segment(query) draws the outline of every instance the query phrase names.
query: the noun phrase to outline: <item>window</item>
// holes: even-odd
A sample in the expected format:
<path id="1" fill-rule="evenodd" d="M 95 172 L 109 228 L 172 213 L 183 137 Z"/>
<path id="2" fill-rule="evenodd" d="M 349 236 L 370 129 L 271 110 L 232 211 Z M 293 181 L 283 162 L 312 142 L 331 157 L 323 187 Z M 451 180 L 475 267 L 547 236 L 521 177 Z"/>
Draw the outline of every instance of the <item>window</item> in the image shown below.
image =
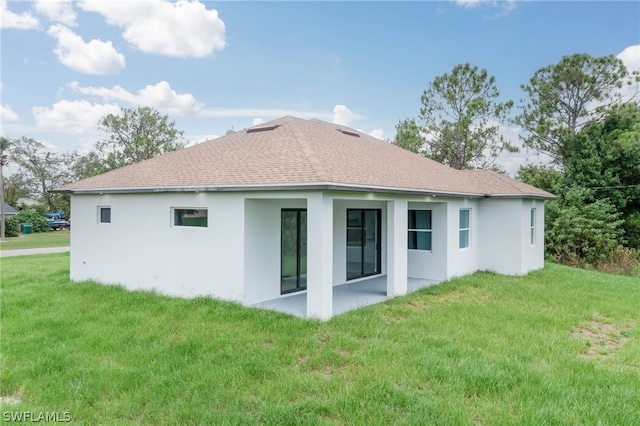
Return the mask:
<path id="1" fill-rule="evenodd" d="M 431 210 L 408 210 L 408 249 L 421 250 L 432 250 L 432 237 Z"/>
<path id="2" fill-rule="evenodd" d="M 460 209 L 459 214 L 459 249 L 468 248 L 470 245 L 470 209 Z"/>
<path id="3" fill-rule="evenodd" d="M 111 223 L 111 208 L 109 207 L 99 207 L 99 223 Z"/>
<path id="4" fill-rule="evenodd" d="M 181 208 L 173 208 L 173 222 L 174 226 L 203 227 L 208 227 L 208 209 Z"/>
<path id="5" fill-rule="evenodd" d="M 536 229 L 536 208 L 532 208 L 530 214 L 530 242 L 531 246 L 535 245 Z"/>

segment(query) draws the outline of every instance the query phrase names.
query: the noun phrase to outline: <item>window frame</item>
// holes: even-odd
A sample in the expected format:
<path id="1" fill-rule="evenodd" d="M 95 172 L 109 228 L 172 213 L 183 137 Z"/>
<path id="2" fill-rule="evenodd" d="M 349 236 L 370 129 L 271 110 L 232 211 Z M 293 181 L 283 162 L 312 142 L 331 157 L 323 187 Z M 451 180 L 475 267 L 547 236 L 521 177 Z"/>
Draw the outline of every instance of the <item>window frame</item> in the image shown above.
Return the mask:
<path id="1" fill-rule="evenodd" d="M 432 230 L 433 232 L 433 214 L 431 209 L 408 209 L 407 236 L 407 250 L 425 251 L 432 252 L 433 250 L 433 243 L 432 239 L 433 235 Z M 429 228 L 410 228 L 410 217 L 412 212 L 417 212 L 422 211 L 429 212 Z M 417 237 L 416 240 L 416 248 L 411 248 L 410 246 L 411 240 L 410 236 L 412 232 L 428 234 L 429 236 L 429 248 L 419 248 L 417 242 Z M 418 222 L 417 219 L 413 221 L 417 225 Z"/>
<path id="2" fill-rule="evenodd" d="M 471 216 L 472 218 L 471 212 L 472 208 L 460 208 L 458 217 L 459 233 L 459 250 L 469 249 L 471 246 Z M 462 219 L 462 214 L 463 210 L 467 212 L 467 226 L 463 227 L 461 223 Z M 462 235 L 466 234 L 466 245 L 463 246 L 463 240 Z"/>
<path id="3" fill-rule="evenodd" d="M 209 222 L 208 207 L 170 207 L 170 222 L 172 228 L 209 228 L 208 224 Z M 176 212 L 181 210 L 190 211 L 188 210 L 201 212 L 202 211 L 206 212 L 205 221 L 205 225 L 191 224 L 186 224 L 182 223 L 178 224 L 176 218 L 177 220 Z"/>
<path id="4" fill-rule="evenodd" d="M 111 206 L 103 205 L 99 205 L 101 206 L 97 206 L 97 223 L 101 225 L 104 224 L 112 224 Z M 108 221 L 103 220 L 103 211 L 108 211 Z"/>
<path id="5" fill-rule="evenodd" d="M 537 212 L 537 210 L 534 206 L 530 211 L 530 243 L 531 247 L 536 245 Z"/>

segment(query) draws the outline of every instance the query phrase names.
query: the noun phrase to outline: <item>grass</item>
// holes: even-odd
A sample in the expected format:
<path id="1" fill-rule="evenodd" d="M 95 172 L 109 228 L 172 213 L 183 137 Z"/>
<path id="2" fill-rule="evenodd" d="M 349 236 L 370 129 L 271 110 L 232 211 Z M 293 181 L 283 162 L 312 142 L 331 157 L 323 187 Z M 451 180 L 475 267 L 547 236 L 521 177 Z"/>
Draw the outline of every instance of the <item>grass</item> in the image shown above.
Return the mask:
<path id="1" fill-rule="evenodd" d="M 0 243 L 0 249 L 4 250 L 27 249 L 34 248 L 57 247 L 64 247 L 70 245 L 70 230 L 60 230 L 58 231 L 52 231 L 27 234 L 21 234 L 16 237 L 7 237 L 6 240 Z"/>
<path id="2" fill-rule="evenodd" d="M 3 405 L 2 412 L 67 412 L 79 424 L 300 424 L 576 425 L 581 424 L 637 425 L 640 402 L 640 284 L 636 278 L 613 276 L 551 264 L 522 278 L 479 273 L 380 304 L 349 312 L 324 323 L 205 298 L 185 300 L 90 283 L 69 283 L 68 254 L 53 254 L 2 259 L 1 337 L 2 353 L 0 396 L 21 401 L 14 405 Z"/>

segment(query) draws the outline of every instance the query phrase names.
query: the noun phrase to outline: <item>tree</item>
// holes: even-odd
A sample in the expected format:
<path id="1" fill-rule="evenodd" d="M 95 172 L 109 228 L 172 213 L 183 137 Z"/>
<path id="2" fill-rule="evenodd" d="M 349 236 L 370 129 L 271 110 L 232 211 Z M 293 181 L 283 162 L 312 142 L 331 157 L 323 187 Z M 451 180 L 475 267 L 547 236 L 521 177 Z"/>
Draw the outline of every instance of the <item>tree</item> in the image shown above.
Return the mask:
<path id="1" fill-rule="evenodd" d="M 421 130 L 414 118 L 406 119 L 397 123 L 396 127 L 396 134 L 392 143 L 400 147 L 415 153 L 420 153 L 425 142 L 421 134 Z"/>
<path id="2" fill-rule="evenodd" d="M 9 159 L 9 153 L 11 148 L 12 142 L 8 139 L 4 137 L 0 137 L 0 241 L 3 241 L 5 238 L 5 228 L 6 222 L 4 206 L 5 204 L 5 189 L 3 171 L 4 167 L 8 165 Z"/>
<path id="3" fill-rule="evenodd" d="M 640 211 L 640 106 L 632 104 L 613 107 L 602 121 L 591 121 L 573 137 L 566 139 L 565 171 L 568 182 L 595 189 L 595 198 L 608 198 L 620 212 L 628 208 Z"/>
<path id="4" fill-rule="evenodd" d="M 120 115 L 109 114 L 101 118 L 98 123 L 101 129 L 108 133 L 108 138 L 100 141 L 96 144 L 97 156 L 104 156 L 105 169 L 110 170 L 141 161 L 182 148 L 185 144 L 181 141 L 184 132 L 175 129 L 175 122 L 169 120 L 167 115 L 162 115 L 156 110 L 149 107 L 139 107 L 135 108 L 123 108 Z"/>
<path id="5" fill-rule="evenodd" d="M 91 151 L 83 155 L 73 152 L 70 156 L 71 160 L 71 170 L 74 180 L 78 180 L 83 179 L 103 173 L 109 170 L 103 157 L 96 151 Z"/>
<path id="6" fill-rule="evenodd" d="M 619 90 L 624 86 L 639 82 L 640 78 L 637 72 L 629 73 L 622 61 L 611 55 L 602 57 L 594 58 L 587 54 L 576 54 L 569 56 L 564 56 L 559 63 L 542 68 L 535 72 L 528 84 L 520 86 L 529 99 L 515 120 L 526 133 L 522 138 L 526 146 L 551 156 L 559 164 L 564 165 L 564 160 L 570 152 L 566 145 L 567 139 L 575 136 L 580 129 L 591 119 L 600 120 L 613 104 L 628 102 L 632 99 L 624 99 Z"/>
<path id="7" fill-rule="evenodd" d="M 50 210 L 54 211 L 58 210 L 59 202 L 54 195 L 50 191 L 55 188 L 71 181 L 71 176 L 67 166 L 69 162 L 68 156 L 63 154 L 58 154 L 46 148 L 44 144 L 33 139 L 24 136 L 20 139 L 12 141 L 15 145 L 14 158 L 20 167 L 17 173 L 17 179 L 23 183 L 31 195 L 38 197 L 42 197 Z"/>
<path id="8" fill-rule="evenodd" d="M 567 187 L 557 199 L 546 203 L 547 213 L 545 223 L 546 228 L 545 238 L 547 252 L 557 261 L 572 265 L 584 265 L 597 266 L 613 253 L 623 241 L 623 233 L 621 215 L 616 210 L 614 205 L 607 199 L 598 199 L 593 201 L 593 193 L 589 189 L 573 187 Z"/>
<path id="9" fill-rule="evenodd" d="M 524 166 L 521 166 L 516 175 L 516 179 L 529 184 L 538 188 L 543 189 L 554 194 L 561 190 L 561 188 L 565 185 L 565 181 L 563 173 L 547 165 L 528 165 Z"/>
<path id="10" fill-rule="evenodd" d="M 499 133 L 500 125 L 509 122 L 508 115 L 513 105 L 513 101 L 497 102 L 500 95 L 493 76 L 489 76 L 486 69 L 480 69 L 476 66 L 467 64 L 455 66 L 451 73 L 436 77 L 422 95 L 422 105 L 420 117 L 424 124 L 426 155 L 433 159 L 457 169 L 488 168 L 493 166 L 498 155 L 503 151 L 516 152 L 517 148 L 504 139 Z"/>

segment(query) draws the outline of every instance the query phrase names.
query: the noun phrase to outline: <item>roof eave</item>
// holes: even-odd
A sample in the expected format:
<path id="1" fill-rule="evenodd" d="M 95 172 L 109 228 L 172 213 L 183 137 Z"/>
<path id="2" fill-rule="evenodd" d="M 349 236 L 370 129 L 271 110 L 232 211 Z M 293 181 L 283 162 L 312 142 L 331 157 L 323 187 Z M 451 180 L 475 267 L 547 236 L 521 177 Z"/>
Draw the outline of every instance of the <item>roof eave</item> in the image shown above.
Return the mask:
<path id="1" fill-rule="evenodd" d="M 112 188 L 67 189 L 59 188 L 51 192 L 74 194 L 72 195 L 93 194 L 158 193 L 181 192 L 235 192 L 258 191 L 299 190 L 327 190 L 361 192 L 374 192 L 413 195 L 446 196 L 473 198 L 534 198 L 549 199 L 554 197 L 537 194 L 489 194 L 470 192 L 445 191 L 414 188 L 405 188 L 325 182 L 312 182 L 308 183 L 251 184 L 243 185 L 221 185 L 146 187 Z"/>
<path id="2" fill-rule="evenodd" d="M 519 194 L 486 194 L 486 198 L 514 199 L 520 199 L 524 198 L 529 199 L 538 199 L 549 200 L 557 198 L 552 194 L 544 195 L 546 194 L 539 194 L 521 193 Z"/>

